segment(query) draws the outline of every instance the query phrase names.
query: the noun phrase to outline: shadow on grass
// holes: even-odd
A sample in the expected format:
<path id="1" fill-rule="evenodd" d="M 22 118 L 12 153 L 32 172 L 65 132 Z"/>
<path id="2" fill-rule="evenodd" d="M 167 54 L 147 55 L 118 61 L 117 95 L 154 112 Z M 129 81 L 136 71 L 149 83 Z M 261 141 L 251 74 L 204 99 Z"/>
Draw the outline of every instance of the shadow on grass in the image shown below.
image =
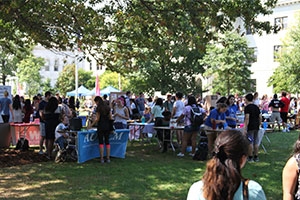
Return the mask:
<path id="1" fill-rule="evenodd" d="M 177 200 L 185 199 L 189 188 L 193 182 L 200 180 L 205 168 L 206 162 L 193 161 L 188 155 L 183 158 L 179 158 L 170 150 L 166 153 L 160 153 L 155 143 L 143 145 L 137 142 L 128 146 L 125 160 L 113 158 L 110 164 L 101 164 L 99 159 L 91 160 L 81 164 L 69 162 L 56 164 L 51 162 L 32 164 L 16 167 L 4 168 L 0 169 L 0 199 L 111 199 L 173 199 Z M 260 149 L 260 162 L 254 163 L 248 163 L 243 170 L 243 175 L 260 183 L 263 187 L 268 199 L 282 199 L 281 184 L 281 175 L 282 169 L 292 150 L 293 145 L 299 134 L 295 131 L 291 133 L 273 133 L 268 135 L 271 141 L 271 145 L 263 138 L 267 153 Z"/>

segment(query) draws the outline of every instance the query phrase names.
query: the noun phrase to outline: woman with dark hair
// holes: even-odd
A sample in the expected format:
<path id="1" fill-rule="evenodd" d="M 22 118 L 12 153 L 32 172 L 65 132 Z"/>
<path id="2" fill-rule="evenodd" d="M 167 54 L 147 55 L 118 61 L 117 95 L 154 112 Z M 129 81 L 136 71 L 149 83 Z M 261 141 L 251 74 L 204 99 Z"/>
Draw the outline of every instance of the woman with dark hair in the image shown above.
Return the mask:
<path id="1" fill-rule="evenodd" d="M 156 101 L 155 105 L 151 108 L 151 114 L 150 118 L 147 122 L 147 123 L 151 123 L 152 120 L 156 121 L 155 122 L 155 126 L 160 126 L 162 123 L 162 121 L 164 117 L 162 113 L 163 113 L 164 109 L 163 105 L 163 101 L 162 98 L 158 98 Z"/>
<path id="2" fill-rule="evenodd" d="M 75 101 L 75 97 L 73 96 L 71 96 L 68 101 L 68 105 L 72 112 L 75 112 L 76 110 Z"/>
<path id="3" fill-rule="evenodd" d="M 300 182 L 300 178 L 299 174 L 300 168 L 300 134 L 299 137 L 297 141 L 295 142 L 293 151 L 292 155 L 286 163 L 285 167 L 283 168 L 282 177 L 283 198 L 283 200 L 295 200 L 293 199 L 299 200 L 300 198 L 300 186 L 299 188 Z"/>
<path id="4" fill-rule="evenodd" d="M 19 95 L 17 95 L 13 98 L 13 102 L 12 104 L 14 119 L 14 123 L 22 123 L 23 121 L 23 113 L 22 109 L 21 100 Z"/>
<path id="5" fill-rule="evenodd" d="M 235 103 L 235 99 L 233 95 L 229 95 L 227 99 L 226 103 L 228 107 L 227 111 L 225 112 L 226 116 L 226 121 L 229 127 L 234 128 L 236 128 L 237 118 L 236 114 L 238 109 L 237 105 Z"/>
<path id="6" fill-rule="evenodd" d="M 45 107 L 43 116 L 44 118 L 45 124 L 46 138 L 47 154 L 48 152 L 47 158 L 50 159 L 51 159 L 52 149 L 53 151 L 53 146 L 55 138 L 55 130 L 57 126 L 60 122 L 59 118 L 61 111 L 60 107 L 58 106 L 58 102 L 57 98 L 53 96 L 52 98 L 51 96 L 46 106 Z"/>
<path id="7" fill-rule="evenodd" d="M 191 140 L 192 146 L 192 151 L 189 155 L 194 156 L 196 148 L 197 139 L 197 135 L 200 129 L 200 126 L 195 126 L 193 125 L 191 120 L 192 116 L 192 109 L 199 107 L 198 108 L 199 112 L 205 115 L 206 111 L 202 108 L 197 106 L 196 98 L 194 96 L 190 95 L 189 95 L 187 103 L 182 114 L 176 121 L 177 123 L 181 121 L 180 120 L 184 118 L 184 130 L 182 143 L 181 152 L 177 154 L 177 156 L 182 157 L 185 155 L 187 145 L 190 140 Z"/>
<path id="8" fill-rule="evenodd" d="M 110 129 L 110 120 L 112 120 L 112 116 L 110 107 L 108 106 L 106 102 L 104 102 L 102 98 L 95 97 L 94 101 L 97 102 L 96 114 L 96 118 L 94 122 L 88 128 L 93 127 L 94 124 L 97 124 L 97 130 L 99 142 L 100 154 L 100 159 L 101 163 L 105 163 L 104 156 L 104 143 L 105 141 L 106 151 L 106 162 L 110 164 L 110 150 L 109 135 L 111 130 Z"/>
<path id="9" fill-rule="evenodd" d="M 30 115 L 34 113 L 33 107 L 31 103 L 30 99 L 26 99 L 25 102 L 23 109 L 24 114 L 25 112 L 23 120 L 24 123 L 29 123 L 30 121 Z"/>
<path id="10" fill-rule="evenodd" d="M 265 200 L 266 198 L 263 190 L 260 184 L 252 180 L 247 180 L 242 177 L 241 170 L 244 166 L 247 160 L 249 140 L 238 130 L 226 130 L 217 137 L 214 147 L 213 156 L 207 163 L 205 172 L 201 181 L 196 182 L 190 187 L 187 198 L 189 200 L 219 200 L 254 199 Z"/>

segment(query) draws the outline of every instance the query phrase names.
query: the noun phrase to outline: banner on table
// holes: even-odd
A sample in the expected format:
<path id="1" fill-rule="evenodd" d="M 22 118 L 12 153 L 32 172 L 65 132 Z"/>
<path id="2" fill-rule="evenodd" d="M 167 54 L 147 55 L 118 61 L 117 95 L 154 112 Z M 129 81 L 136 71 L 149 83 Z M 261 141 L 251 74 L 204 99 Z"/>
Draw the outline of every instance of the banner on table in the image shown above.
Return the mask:
<path id="1" fill-rule="evenodd" d="M 99 147 L 98 136 L 96 131 L 94 130 L 90 130 L 88 131 L 81 131 L 77 133 L 77 141 L 78 159 L 78 163 L 81 163 L 94 158 L 100 157 Z M 111 156 L 114 157 L 125 158 L 126 151 L 128 138 L 129 136 L 129 129 L 119 129 L 121 130 L 116 130 L 114 134 L 111 134 L 109 139 L 111 148 Z M 104 148 L 105 150 L 104 154 L 105 152 L 106 154 L 106 148 Z"/>

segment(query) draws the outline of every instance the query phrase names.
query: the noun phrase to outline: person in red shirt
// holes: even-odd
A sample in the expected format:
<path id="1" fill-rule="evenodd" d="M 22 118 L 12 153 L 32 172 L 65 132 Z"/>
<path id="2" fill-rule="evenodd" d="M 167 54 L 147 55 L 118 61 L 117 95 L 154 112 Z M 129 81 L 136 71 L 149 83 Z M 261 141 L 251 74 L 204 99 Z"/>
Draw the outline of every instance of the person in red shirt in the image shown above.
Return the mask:
<path id="1" fill-rule="evenodd" d="M 283 108 L 282 106 L 280 110 L 280 115 L 282 120 L 283 132 L 289 132 L 289 129 L 287 125 L 287 117 L 289 110 L 290 100 L 291 99 L 287 98 L 287 93 L 283 91 L 282 94 L 281 100 L 284 104 Z"/>

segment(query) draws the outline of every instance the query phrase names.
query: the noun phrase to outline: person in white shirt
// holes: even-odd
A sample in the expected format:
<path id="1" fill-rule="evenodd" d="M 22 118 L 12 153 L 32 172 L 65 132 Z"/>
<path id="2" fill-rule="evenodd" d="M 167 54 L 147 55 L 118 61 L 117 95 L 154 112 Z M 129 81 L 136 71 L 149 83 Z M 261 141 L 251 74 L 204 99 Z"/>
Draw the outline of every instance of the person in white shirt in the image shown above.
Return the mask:
<path id="1" fill-rule="evenodd" d="M 241 170 L 244 166 L 246 164 L 248 152 L 248 146 L 249 142 L 246 136 L 238 130 L 231 129 L 223 132 L 216 139 L 212 158 L 207 162 L 207 166 L 204 174 L 202 180 L 194 183 L 190 188 L 188 193 L 187 200 L 196 200 L 219 199 L 230 199 L 234 200 L 249 199 L 249 200 L 254 199 L 265 200 L 266 198 L 264 191 L 260 184 L 252 180 L 242 178 Z"/>
<path id="2" fill-rule="evenodd" d="M 175 95 L 176 100 L 173 105 L 172 113 L 171 114 L 171 118 L 175 119 L 179 118 L 182 114 L 185 106 L 183 100 L 182 102 L 183 94 L 184 93 L 178 92 Z M 182 142 L 182 138 L 183 132 L 184 131 L 180 130 L 175 132 L 177 132 L 177 140 L 178 144 L 181 144 Z M 179 125 L 183 125 L 183 120 L 182 120 L 177 124 Z"/>

